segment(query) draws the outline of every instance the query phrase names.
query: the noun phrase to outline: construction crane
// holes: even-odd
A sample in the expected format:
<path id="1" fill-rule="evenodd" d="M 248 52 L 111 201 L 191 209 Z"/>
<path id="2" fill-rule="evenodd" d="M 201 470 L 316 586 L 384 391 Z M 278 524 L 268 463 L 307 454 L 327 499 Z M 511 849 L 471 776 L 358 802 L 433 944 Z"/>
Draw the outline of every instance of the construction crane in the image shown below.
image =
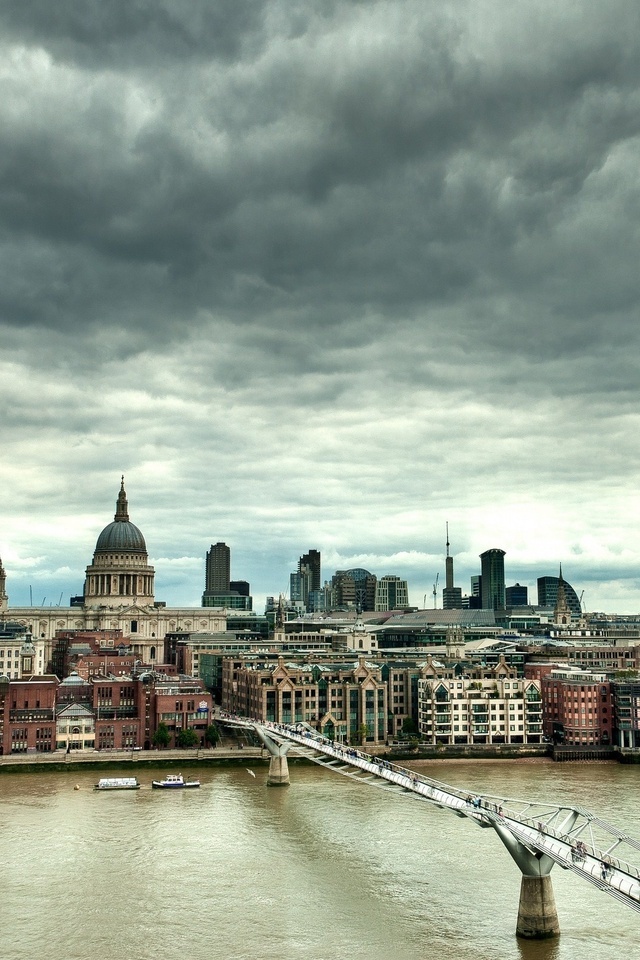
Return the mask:
<path id="1" fill-rule="evenodd" d="M 437 606 L 437 591 L 439 579 L 439 573 L 438 571 L 433 587 L 434 610 Z"/>

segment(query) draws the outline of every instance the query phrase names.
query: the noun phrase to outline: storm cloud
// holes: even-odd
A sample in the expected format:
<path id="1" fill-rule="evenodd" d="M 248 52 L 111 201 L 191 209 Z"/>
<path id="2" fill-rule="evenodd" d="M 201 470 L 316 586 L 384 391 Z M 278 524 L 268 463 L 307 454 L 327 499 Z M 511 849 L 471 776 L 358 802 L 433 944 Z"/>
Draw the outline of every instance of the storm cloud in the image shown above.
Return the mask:
<path id="1" fill-rule="evenodd" d="M 458 581 L 465 591 L 482 549 L 505 548 L 508 583 L 563 571 L 592 609 L 640 610 L 637 533 L 639 297 L 640 9 L 635 2 L 554 2 L 365 0 L 359 2 L 111 0 L 110 4 L 7 0 L 0 8 L 0 439 L 0 548 L 12 603 L 26 602 L 29 585 L 45 596 L 78 592 L 98 533 L 110 518 L 123 471 L 133 520 L 142 528 L 157 572 L 157 595 L 171 603 L 199 603 L 208 544 L 224 539 L 232 548 L 232 574 L 250 580 L 257 598 L 287 590 L 288 573 L 309 546 L 322 550 L 324 574 L 355 564 L 409 578 L 411 602 L 421 605 L 443 563 L 445 521 L 449 521 Z"/>

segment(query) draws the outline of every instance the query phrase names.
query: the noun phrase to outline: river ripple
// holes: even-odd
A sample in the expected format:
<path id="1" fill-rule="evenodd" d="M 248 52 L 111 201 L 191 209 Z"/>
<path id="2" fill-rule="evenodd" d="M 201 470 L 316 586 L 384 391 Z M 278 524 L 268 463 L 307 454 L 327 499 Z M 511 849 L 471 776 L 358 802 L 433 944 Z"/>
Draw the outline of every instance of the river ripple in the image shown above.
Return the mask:
<path id="1" fill-rule="evenodd" d="M 255 778 L 245 768 L 205 766 L 188 770 L 202 780 L 201 790 L 176 793 L 151 791 L 152 770 L 139 773 L 145 788 L 131 793 L 94 794 L 95 773 L 74 770 L 62 773 L 4 774 L 0 777 L 0 835 L 4 867 L 0 874 L 1 960 L 194 960 L 416 960 L 436 957 L 440 960 L 640 960 L 639 916 L 557 866 L 552 874 L 563 935 L 555 943 L 521 943 L 514 936 L 521 875 L 494 834 L 429 805 L 378 791 L 314 767 L 292 765 L 290 789 L 266 789 L 266 767 L 254 764 Z M 638 795 L 640 768 L 606 764 L 441 761 L 415 764 L 425 774 L 471 791 L 581 804 L 640 838 Z"/>

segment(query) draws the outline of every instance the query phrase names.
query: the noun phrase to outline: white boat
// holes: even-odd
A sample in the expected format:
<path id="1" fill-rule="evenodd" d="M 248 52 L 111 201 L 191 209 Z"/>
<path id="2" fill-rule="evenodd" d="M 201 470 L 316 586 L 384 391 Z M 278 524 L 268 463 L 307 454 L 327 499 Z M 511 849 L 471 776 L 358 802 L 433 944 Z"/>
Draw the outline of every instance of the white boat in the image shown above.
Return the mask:
<path id="1" fill-rule="evenodd" d="M 100 791 L 117 790 L 135 790 L 140 789 L 140 784 L 136 777 L 113 777 L 111 778 L 101 778 L 97 784 L 93 788 Z"/>
<path id="2" fill-rule="evenodd" d="M 156 789 L 171 789 L 194 788 L 200 787 L 200 781 L 198 780 L 185 781 L 184 777 L 180 774 L 169 774 L 165 779 L 152 781 L 152 787 Z"/>

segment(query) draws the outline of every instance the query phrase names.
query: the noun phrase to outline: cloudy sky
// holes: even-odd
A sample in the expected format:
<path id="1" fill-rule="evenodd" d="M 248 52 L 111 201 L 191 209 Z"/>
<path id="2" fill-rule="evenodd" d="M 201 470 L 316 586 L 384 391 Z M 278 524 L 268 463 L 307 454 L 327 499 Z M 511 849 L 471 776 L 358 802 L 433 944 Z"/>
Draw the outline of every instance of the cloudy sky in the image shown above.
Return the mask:
<path id="1" fill-rule="evenodd" d="M 322 551 L 324 578 L 349 565 L 408 578 L 412 603 L 432 606 L 435 576 L 444 577 L 445 524 L 448 520 L 457 581 L 466 593 L 483 549 L 502 547 L 508 584 L 563 570 L 590 610 L 640 611 L 639 416 L 640 187 L 640 5 L 634 0 L 527 0 L 131 0 L 4 0 L 0 8 L 0 548 L 11 604 L 55 603 L 79 592 L 99 531 L 112 519 L 121 473 L 125 474 L 131 518 L 143 531 L 156 573 L 156 596 L 172 605 L 200 603 L 206 549 L 221 539 L 232 549 L 232 577 L 249 579 L 260 610 L 265 595 L 285 592 L 299 556 L 313 546 Z"/>

